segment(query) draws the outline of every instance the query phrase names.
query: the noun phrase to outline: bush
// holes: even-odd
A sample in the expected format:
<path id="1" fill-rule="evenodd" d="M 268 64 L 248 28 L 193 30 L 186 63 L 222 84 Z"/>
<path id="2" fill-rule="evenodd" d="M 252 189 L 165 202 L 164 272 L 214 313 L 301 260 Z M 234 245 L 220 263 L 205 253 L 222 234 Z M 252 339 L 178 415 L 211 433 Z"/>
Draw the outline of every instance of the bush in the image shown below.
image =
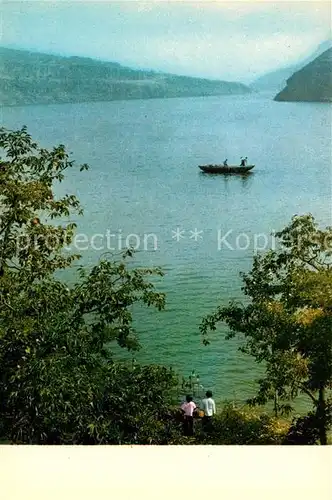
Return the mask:
<path id="1" fill-rule="evenodd" d="M 318 443 L 319 438 L 319 434 L 317 418 L 316 414 L 310 412 L 307 416 L 294 418 L 288 432 L 284 439 L 283 444 L 290 445 L 313 445 Z"/>
<path id="2" fill-rule="evenodd" d="M 2 414 L 3 434 L 14 443 L 43 444 L 166 444 L 178 440 L 181 436 L 180 422 L 176 424 L 170 412 L 172 397 L 172 387 L 176 386 L 177 378 L 173 372 L 165 368 L 157 366 L 128 365 L 116 362 L 103 366 L 95 367 L 70 365 L 70 369 L 59 360 L 51 360 L 48 365 L 44 360 L 39 360 L 34 367 L 28 366 L 29 372 L 20 374 L 19 390 L 12 393 L 5 406 L 6 411 Z"/>
<path id="3" fill-rule="evenodd" d="M 259 413 L 249 408 L 241 408 L 229 403 L 224 406 L 221 412 L 214 416 L 211 426 L 206 432 L 201 428 L 197 437 L 198 444 L 238 445 L 252 445 L 281 444 L 288 427 L 287 425 L 264 413 Z"/>

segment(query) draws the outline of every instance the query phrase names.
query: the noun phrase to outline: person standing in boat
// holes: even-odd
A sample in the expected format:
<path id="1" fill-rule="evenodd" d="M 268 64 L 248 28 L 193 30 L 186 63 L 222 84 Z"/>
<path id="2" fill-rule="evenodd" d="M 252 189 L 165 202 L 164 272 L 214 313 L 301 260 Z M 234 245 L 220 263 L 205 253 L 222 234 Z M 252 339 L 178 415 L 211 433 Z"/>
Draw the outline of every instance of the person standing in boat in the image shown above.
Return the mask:
<path id="1" fill-rule="evenodd" d="M 241 157 L 241 161 L 240 166 L 244 166 L 242 167 L 246 166 L 247 162 L 247 157 L 243 158 L 244 157 Z"/>
<path id="2" fill-rule="evenodd" d="M 226 167 L 228 166 L 228 159 L 225 159 L 224 163 L 223 161 L 223 166 Z"/>

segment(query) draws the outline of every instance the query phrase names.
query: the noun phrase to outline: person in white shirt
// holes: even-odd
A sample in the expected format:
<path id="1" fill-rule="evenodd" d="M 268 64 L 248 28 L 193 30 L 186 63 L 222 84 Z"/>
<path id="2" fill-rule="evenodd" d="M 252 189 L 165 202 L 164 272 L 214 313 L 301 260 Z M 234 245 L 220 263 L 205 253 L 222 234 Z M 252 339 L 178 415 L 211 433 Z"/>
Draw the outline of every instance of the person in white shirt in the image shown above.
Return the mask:
<path id="1" fill-rule="evenodd" d="M 207 429 L 211 426 L 212 417 L 216 412 L 216 407 L 214 399 L 212 398 L 212 394 L 211 390 L 206 392 L 206 396 L 207 397 L 202 400 L 202 404 L 204 412 L 203 422 L 203 426 Z"/>
<path id="2" fill-rule="evenodd" d="M 194 412 L 196 408 L 196 405 L 193 400 L 192 396 L 188 395 L 186 396 L 186 400 L 181 406 L 181 411 L 182 409 L 184 416 L 184 434 L 188 436 L 192 436 L 194 432 L 193 420 Z"/>

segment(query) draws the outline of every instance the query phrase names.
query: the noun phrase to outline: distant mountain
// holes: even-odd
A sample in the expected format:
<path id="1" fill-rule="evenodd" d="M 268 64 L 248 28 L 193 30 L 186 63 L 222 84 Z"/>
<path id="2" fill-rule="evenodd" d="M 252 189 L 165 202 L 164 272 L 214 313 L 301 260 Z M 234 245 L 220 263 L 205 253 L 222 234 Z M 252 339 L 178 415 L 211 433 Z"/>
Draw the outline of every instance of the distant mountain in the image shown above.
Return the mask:
<path id="1" fill-rule="evenodd" d="M 251 92 L 250 88 L 241 83 L 203 79 L 148 71 L 134 70 L 113 62 L 104 62 L 88 58 L 78 57 L 63 57 L 52 55 L 5 48 L 0 48 L 0 105 L 19 105 L 119 100 L 180 97 L 207 96 L 214 95 L 245 94 Z"/>
<path id="2" fill-rule="evenodd" d="M 280 92 L 276 96 L 274 100 L 279 101 L 299 101 L 322 102 L 332 102 L 332 47 L 298 71 L 293 74 L 287 81 L 286 87 Z"/>
<path id="3" fill-rule="evenodd" d="M 290 66 L 273 71 L 266 74 L 260 77 L 253 82 L 252 82 L 251 86 L 254 90 L 263 91 L 273 91 L 275 92 L 282 89 L 285 85 L 288 78 L 296 71 L 297 67 L 295 66 Z"/>
<path id="4" fill-rule="evenodd" d="M 261 91 L 273 91 L 277 92 L 282 90 L 286 86 L 286 82 L 289 77 L 294 73 L 299 70 L 317 57 L 328 49 L 332 47 L 332 40 L 326 40 L 319 45 L 315 51 L 306 58 L 298 62 L 297 64 L 272 71 L 258 78 L 251 83 L 251 87 L 256 90 Z"/>

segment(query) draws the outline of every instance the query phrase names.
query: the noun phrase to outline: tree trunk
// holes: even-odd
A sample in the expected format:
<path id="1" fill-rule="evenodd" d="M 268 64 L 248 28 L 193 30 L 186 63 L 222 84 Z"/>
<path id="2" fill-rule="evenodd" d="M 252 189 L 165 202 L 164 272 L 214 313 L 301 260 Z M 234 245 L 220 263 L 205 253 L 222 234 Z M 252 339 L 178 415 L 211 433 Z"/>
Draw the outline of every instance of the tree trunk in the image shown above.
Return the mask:
<path id="1" fill-rule="evenodd" d="M 320 388 L 319 389 L 319 396 L 317 410 L 316 414 L 318 418 L 318 425 L 320 444 L 322 445 L 326 445 L 327 443 L 327 430 L 326 413 L 326 409 L 325 392 L 324 385 L 321 384 Z"/>
<path id="2" fill-rule="evenodd" d="M 277 391 L 275 391 L 274 398 L 274 414 L 277 419 L 278 416 L 278 395 Z"/>

